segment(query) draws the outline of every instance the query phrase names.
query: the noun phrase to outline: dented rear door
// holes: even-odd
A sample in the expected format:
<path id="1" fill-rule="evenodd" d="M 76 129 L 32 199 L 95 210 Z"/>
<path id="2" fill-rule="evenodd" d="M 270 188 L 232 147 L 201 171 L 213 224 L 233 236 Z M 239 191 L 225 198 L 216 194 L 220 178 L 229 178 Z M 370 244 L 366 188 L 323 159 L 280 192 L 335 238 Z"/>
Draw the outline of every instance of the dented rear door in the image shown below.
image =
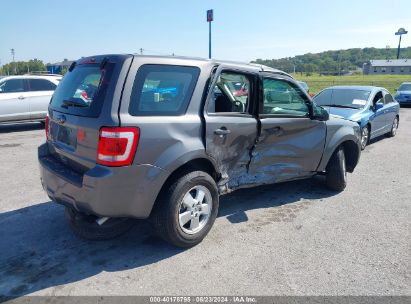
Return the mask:
<path id="1" fill-rule="evenodd" d="M 223 176 L 219 185 L 221 192 L 237 188 L 247 182 L 246 176 L 251 157 L 251 153 L 258 133 L 257 126 L 257 119 L 252 115 L 256 93 L 257 83 L 257 75 L 247 71 L 231 70 L 227 68 L 220 67 L 217 71 L 213 81 L 210 87 L 210 91 L 208 96 L 204 113 L 206 124 L 205 132 L 206 152 L 214 159 L 218 166 L 218 170 Z"/>

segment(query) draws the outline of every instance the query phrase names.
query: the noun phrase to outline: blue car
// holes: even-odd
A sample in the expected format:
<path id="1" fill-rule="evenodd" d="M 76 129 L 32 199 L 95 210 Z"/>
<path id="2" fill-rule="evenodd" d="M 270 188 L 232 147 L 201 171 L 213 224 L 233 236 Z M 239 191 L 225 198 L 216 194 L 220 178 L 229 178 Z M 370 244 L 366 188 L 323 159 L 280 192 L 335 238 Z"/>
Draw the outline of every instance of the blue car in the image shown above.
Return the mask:
<path id="1" fill-rule="evenodd" d="M 397 92 L 395 96 L 394 97 L 397 102 L 401 105 L 411 105 L 411 82 L 403 82 L 397 90 Z"/>
<path id="2" fill-rule="evenodd" d="M 368 86 L 335 86 L 323 90 L 316 95 L 313 99 L 316 104 L 326 109 L 330 114 L 339 116 L 358 123 L 360 125 L 362 137 L 361 142 L 361 148 L 364 149 L 371 139 L 386 134 L 389 136 L 395 136 L 399 125 L 399 104 L 386 89 L 380 87 Z"/>

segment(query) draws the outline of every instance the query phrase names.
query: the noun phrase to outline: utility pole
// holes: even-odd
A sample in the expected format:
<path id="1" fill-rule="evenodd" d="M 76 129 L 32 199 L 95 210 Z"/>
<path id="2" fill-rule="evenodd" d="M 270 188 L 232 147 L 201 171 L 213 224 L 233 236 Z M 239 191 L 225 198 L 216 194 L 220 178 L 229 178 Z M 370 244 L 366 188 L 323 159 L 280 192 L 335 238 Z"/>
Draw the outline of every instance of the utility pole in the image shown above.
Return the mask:
<path id="1" fill-rule="evenodd" d="M 12 47 L 11 51 L 13 66 L 14 70 L 14 74 L 17 74 L 15 62 L 15 49 L 13 48 Z"/>
<path id="2" fill-rule="evenodd" d="M 212 44 L 211 40 L 212 36 L 211 31 L 211 24 L 213 20 L 213 9 L 209 9 L 211 10 L 207 10 L 207 21 L 209 24 L 209 59 L 211 59 L 212 55 Z"/>

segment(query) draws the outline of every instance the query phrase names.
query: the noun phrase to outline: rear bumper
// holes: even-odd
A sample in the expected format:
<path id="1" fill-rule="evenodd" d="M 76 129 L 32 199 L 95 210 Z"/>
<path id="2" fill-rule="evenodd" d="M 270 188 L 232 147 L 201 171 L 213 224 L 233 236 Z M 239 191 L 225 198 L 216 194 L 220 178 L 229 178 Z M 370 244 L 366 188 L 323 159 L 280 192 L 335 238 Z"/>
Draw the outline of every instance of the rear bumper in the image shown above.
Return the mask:
<path id="1" fill-rule="evenodd" d="M 83 174 L 79 174 L 55 158 L 49 151 L 47 142 L 38 148 L 38 158 L 40 166 L 40 175 L 43 188 L 47 193 L 51 200 L 64 205 L 72 207 L 79 211 L 99 216 L 116 217 L 148 218 L 157 196 L 168 175 L 167 171 L 151 165 L 139 165 L 123 167 L 108 167 L 97 165 Z"/>

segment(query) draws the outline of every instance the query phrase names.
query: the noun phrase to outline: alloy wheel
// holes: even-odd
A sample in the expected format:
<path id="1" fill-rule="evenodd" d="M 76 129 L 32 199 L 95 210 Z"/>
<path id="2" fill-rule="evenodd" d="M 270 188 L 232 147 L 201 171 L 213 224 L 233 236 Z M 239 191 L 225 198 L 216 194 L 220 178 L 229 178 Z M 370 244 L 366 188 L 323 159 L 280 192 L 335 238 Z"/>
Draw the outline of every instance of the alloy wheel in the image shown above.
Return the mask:
<path id="1" fill-rule="evenodd" d="M 362 130 L 361 139 L 361 147 L 363 150 L 366 146 L 368 142 L 369 136 L 369 132 L 368 127 L 364 127 Z"/>
<path id="2" fill-rule="evenodd" d="M 185 233 L 190 234 L 195 234 L 202 230 L 206 225 L 210 218 L 212 206 L 212 196 L 210 192 L 206 187 L 201 185 L 197 185 L 192 188 L 184 195 L 183 199 L 180 204 L 178 218 L 179 223 L 180 227 Z"/>
<path id="3" fill-rule="evenodd" d="M 398 119 L 397 116 L 394 120 L 392 128 L 392 135 L 395 136 L 398 128 L 399 122 L 398 123 Z"/>

